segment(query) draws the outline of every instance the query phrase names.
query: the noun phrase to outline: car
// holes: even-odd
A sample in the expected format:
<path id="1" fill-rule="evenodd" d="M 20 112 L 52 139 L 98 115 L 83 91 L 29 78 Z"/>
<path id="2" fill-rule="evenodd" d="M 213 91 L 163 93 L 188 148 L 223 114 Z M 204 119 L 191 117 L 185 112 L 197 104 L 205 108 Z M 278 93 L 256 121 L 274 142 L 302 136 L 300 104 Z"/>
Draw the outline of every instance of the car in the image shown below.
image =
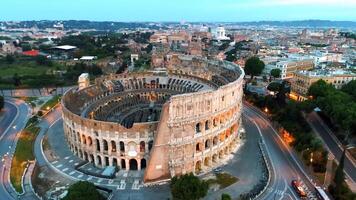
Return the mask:
<path id="1" fill-rule="evenodd" d="M 299 197 L 304 198 L 308 197 L 307 196 L 306 192 L 305 192 L 303 187 L 302 186 L 302 182 L 297 180 L 292 180 L 291 184 L 293 188 L 299 196 Z"/>
<path id="2" fill-rule="evenodd" d="M 215 174 L 216 173 L 220 173 L 222 170 L 222 168 L 221 167 L 218 167 L 213 170 Z"/>

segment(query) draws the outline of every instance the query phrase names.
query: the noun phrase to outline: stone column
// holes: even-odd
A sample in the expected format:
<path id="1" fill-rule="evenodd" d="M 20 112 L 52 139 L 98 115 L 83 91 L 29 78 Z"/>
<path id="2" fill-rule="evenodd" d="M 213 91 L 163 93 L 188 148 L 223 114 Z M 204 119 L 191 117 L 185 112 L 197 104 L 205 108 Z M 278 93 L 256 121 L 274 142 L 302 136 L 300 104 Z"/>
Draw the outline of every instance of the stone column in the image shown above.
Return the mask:
<path id="1" fill-rule="evenodd" d="M 113 157 L 109 157 L 109 166 L 113 166 Z"/>
<path id="2" fill-rule="evenodd" d="M 125 159 L 126 169 L 127 172 L 130 168 L 129 161 L 128 159 L 127 159 Z M 126 149 L 125 148 L 125 150 L 126 150 Z"/>
<path id="3" fill-rule="evenodd" d="M 137 167 L 138 171 L 141 171 L 141 160 L 140 159 L 136 159 L 137 163 Z"/>

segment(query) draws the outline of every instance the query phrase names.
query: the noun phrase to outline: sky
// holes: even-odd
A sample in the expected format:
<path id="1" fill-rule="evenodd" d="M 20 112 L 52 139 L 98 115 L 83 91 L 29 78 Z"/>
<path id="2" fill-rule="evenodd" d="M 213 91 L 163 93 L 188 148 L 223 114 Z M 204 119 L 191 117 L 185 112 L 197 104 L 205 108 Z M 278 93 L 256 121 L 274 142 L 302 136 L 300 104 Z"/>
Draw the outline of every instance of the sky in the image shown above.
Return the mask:
<path id="1" fill-rule="evenodd" d="M 282 21 L 311 19 L 356 21 L 356 0 L 0 0 L 0 21 L 15 20 L 70 20 L 117 21 L 134 22 L 141 21 L 145 22 L 150 21 L 157 21 L 161 22 L 166 21 L 213 22 L 238 22 L 247 21 L 278 20 Z"/>

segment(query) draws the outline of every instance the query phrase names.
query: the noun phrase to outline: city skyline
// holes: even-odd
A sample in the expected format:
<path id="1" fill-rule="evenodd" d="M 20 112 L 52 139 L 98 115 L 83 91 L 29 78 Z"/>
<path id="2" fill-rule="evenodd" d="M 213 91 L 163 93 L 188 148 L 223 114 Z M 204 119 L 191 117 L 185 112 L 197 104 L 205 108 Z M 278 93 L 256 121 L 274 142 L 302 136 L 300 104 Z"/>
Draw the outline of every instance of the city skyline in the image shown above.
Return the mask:
<path id="1" fill-rule="evenodd" d="M 41 20 L 81 20 L 104 21 L 126 21 L 133 22 L 156 21 L 163 22 L 167 21 L 214 22 L 237 22 L 260 21 L 280 21 L 303 20 L 313 19 L 343 21 L 356 21 L 356 13 L 352 11 L 356 10 L 356 2 L 349 0 L 328 0 L 324 1 L 320 0 L 293 0 L 289 1 L 277 0 L 266 1 L 266 0 L 241 1 L 223 0 L 218 2 L 210 0 L 190 1 L 186 0 L 165 2 L 163 5 L 159 0 L 145 1 L 140 0 L 129 2 L 106 0 L 101 1 L 95 0 L 89 2 L 84 0 L 72 1 L 67 0 L 46 2 L 46 4 L 39 0 L 27 1 L 19 0 L 7 1 L 1 3 L 4 8 L 0 16 L 0 21 Z"/>

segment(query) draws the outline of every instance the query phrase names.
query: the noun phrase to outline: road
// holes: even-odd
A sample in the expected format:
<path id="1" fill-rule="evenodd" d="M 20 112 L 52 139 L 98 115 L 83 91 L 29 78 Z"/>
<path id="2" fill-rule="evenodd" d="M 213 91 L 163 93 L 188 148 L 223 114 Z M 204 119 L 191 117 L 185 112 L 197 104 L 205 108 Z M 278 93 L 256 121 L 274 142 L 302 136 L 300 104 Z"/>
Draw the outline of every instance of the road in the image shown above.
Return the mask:
<path id="1" fill-rule="evenodd" d="M 244 122 L 247 130 L 259 133 L 264 140 L 268 156 L 272 163 L 272 167 L 273 171 L 270 184 L 265 193 L 259 199 L 274 199 L 278 200 L 285 199 L 299 199 L 293 189 L 291 188 L 290 183 L 293 179 L 299 179 L 304 182 L 308 191 L 313 191 L 313 183 L 309 179 L 310 175 L 308 175 L 302 164 L 296 156 L 291 148 L 284 144 L 282 140 L 272 126 L 267 118 L 263 113 L 251 106 L 245 104 L 243 112 Z M 22 129 L 29 116 L 30 110 L 26 104 L 19 100 L 10 99 L 12 100 L 5 103 L 6 111 L 4 116 L 0 121 L 1 128 L 0 155 L 3 157 L 8 151 L 10 156 L 11 155 L 15 145 L 13 144 L 16 133 Z M 59 107 L 54 111 L 49 113 L 40 123 L 41 131 L 35 145 L 35 153 L 39 163 L 41 165 L 45 164 L 40 155 L 39 143 L 46 131 L 48 127 L 61 117 L 59 110 L 61 109 Z M 2 186 L 0 188 L 0 193 L 1 199 L 12 199 L 9 193 L 10 189 L 8 186 L 8 181 L 7 174 L 3 172 L 4 165 L 0 166 Z"/>
<path id="2" fill-rule="evenodd" d="M 32 96 L 36 96 L 38 97 L 43 96 L 47 96 L 59 94 L 63 94 L 64 93 L 71 88 L 75 86 L 66 86 L 68 87 L 49 88 L 31 89 L 15 89 L 9 90 L 11 89 L 5 89 L 7 90 L 0 89 L 0 93 L 2 96 L 9 97 L 13 97 Z"/>
<path id="3" fill-rule="evenodd" d="M 278 200 L 283 199 L 299 199 L 290 184 L 292 180 L 297 179 L 301 180 L 305 185 L 305 190 L 308 194 L 309 199 L 315 198 L 313 193 L 314 189 L 314 182 L 308 177 L 311 177 L 304 168 L 303 164 L 298 158 L 293 150 L 288 146 L 284 143 L 282 139 L 277 132 L 272 126 L 270 122 L 267 117 L 259 110 L 247 104 L 244 104 L 244 111 L 243 109 L 244 116 L 248 118 L 250 122 L 255 125 L 255 129 L 259 132 L 265 143 L 266 148 L 269 158 L 272 163 L 272 167 L 273 171 L 270 184 L 267 190 L 259 199 L 274 199 Z"/>
<path id="4" fill-rule="evenodd" d="M 319 135 L 327 147 L 329 151 L 330 152 L 334 155 L 337 160 L 339 161 L 343 151 L 342 145 L 339 143 L 335 137 L 332 132 L 326 125 L 318 115 L 317 113 L 313 112 L 308 115 L 307 120 L 311 126 L 314 131 Z M 355 166 L 351 160 L 352 160 L 351 155 L 347 155 L 345 158 L 344 166 L 344 170 L 346 174 L 352 181 L 354 184 L 356 181 L 356 171 Z"/>
<path id="5" fill-rule="evenodd" d="M 27 121 L 30 116 L 30 109 L 28 105 L 21 100 L 13 99 L 5 99 L 5 108 L 2 119 L 0 121 L 0 155 L 1 159 L 0 172 L 0 183 L 1 181 L 0 194 L 1 200 L 12 199 L 17 196 L 14 192 L 9 183 L 9 172 L 8 170 L 11 162 L 11 158 L 15 150 L 16 146 L 16 134 L 20 132 L 24 127 Z"/>

